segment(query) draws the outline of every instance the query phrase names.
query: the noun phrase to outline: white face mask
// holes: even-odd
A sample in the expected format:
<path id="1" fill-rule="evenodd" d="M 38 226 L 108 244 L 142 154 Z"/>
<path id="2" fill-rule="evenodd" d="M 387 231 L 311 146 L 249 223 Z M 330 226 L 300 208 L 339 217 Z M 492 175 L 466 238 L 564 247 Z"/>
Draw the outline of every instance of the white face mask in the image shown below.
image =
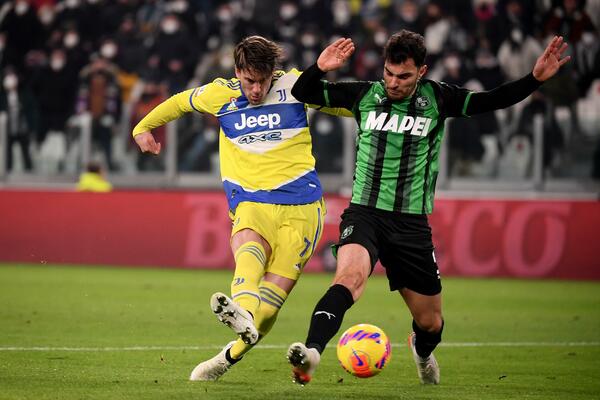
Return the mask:
<path id="1" fill-rule="evenodd" d="M 221 56 L 219 60 L 219 64 L 222 69 L 227 70 L 231 69 L 234 65 L 234 59 L 232 55 L 230 54 L 226 54 Z"/>
<path id="2" fill-rule="evenodd" d="M 301 36 L 301 44 L 305 47 L 309 48 L 315 46 L 317 43 L 317 37 L 312 34 L 306 33 Z"/>
<path id="3" fill-rule="evenodd" d="M 177 32 L 179 29 L 179 25 L 177 21 L 170 19 L 163 21 L 161 25 L 163 32 L 167 34 L 171 34 Z"/>
<path id="4" fill-rule="evenodd" d="M 183 13 L 187 11 L 188 7 L 189 6 L 187 1 L 183 0 L 178 0 L 170 3 L 171 10 L 177 13 Z"/>
<path id="5" fill-rule="evenodd" d="M 39 15 L 38 17 L 41 23 L 46 26 L 50 25 L 53 22 L 54 18 L 54 12 L 49 8 L 42 8 L 43 9 L 40 9 Z"/>
<path id="6" fill-rule="evenodd" d="M 15 4 L 15 12 L 17 15 L 21 15 L 25 14 L 28 10 L 29 8 L 29 4 L 26 2 L 19 2 Z"/>
<path id="7" fill-rule="evenodd" d="M 62 57 L 55 57 L 51 59 L 50 64 L 51 69 L 55 71 L 59 71 L 62 70 L 65 64 L 65 59 Z"/>
<path id="8" fill-rule="evenodd" d="M 385 45 L 387 38 L 387 34 L 383 31 L 379 31 L 375 33 L 374 37 L 374 41 L 377 46 L 382 47 Z"/>
<path id="9" fill-rule="evenodd" d="M 333 14 L 334 20 L 337 25 L 344 26 L 350 22 L 351 16 L 351 11 L 348 3 L 344 0 L 341 1 L 336 1 L 333 5 Z"/>
<path id="10" fill-rule="evenodd" d="M 296 6 L 292 4 L 285 4 L 281 6 L 280 11 L 280 15 L 283 20 L 289 20 L 293 18 L 297 15 L 298 10 Z"/>
<path id="11" fill-rule="evenodd" d="M 67 33 L 64 38 L 63 42 L 66 48 L 72 48 L 76 46 L 79 42 L 79 36 L 75 33 Z"/>
<path id="12" fill-rule="evenodd" d="M 13 90 L 17 87 L 18 83 L 18 79 L 16 75 L 12 74 L 9 74 L 5 76 L 3 81 L 3 85 L 6 90 Z"/>
<path id="13" fill-rule="evenodd" d="M 444 65 L 448 70 L 452 70 L 459 69 L 461 65 L 461 63 L 458 57 L 453 56 L 449 56 L 444 59 Z"/>
<path id="14" fill-rule="evenodd" d="M 107 43 L 101 46 L 100 52 L 101 56 L 107 59 L 111 59 L 114 58 L 117 53 L 117 46 L 113 43 Z"/>

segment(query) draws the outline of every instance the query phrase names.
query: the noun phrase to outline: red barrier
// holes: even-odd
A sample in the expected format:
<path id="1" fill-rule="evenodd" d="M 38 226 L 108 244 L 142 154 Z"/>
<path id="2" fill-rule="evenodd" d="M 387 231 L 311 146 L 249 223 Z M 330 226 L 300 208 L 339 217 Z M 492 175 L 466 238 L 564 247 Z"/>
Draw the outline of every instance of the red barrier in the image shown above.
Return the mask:
<path id="1" fill-rule="evenodd" d="M 160 192 L 116 192 L 105 194 L 91 193 L 21 191 L 0 191 L 0 261 L 181 267 L 188 268 L 231 268 L 233 262 L 228 242 L 230 226 L 224 195 L 220 192 L 192 193 Z M 430 221 L 433 229 L 437 260 L 443 275 L 529 277 L 539 277 L 600 280 L 600 263 L 594 253 L 600 226 L 600 203 L 591 201 L 460 200 L 456 199 L 438 199 Z M 327 201 L 328 213 L 321 242 L 306 269 L 314 271 L 336 268 L 328 246 L 337 240 L 339 216 L 348 203 L 346 198 L 328 196 Z"/>

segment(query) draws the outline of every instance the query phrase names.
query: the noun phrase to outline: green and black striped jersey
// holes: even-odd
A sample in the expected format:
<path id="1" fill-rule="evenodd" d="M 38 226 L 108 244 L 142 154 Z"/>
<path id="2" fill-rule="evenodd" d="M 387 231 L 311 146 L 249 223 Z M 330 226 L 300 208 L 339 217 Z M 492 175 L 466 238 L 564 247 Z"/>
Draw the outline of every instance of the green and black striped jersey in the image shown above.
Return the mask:
<path id="1" fill-rule="evenodd" d="M 330 107 L 341 107 L 352 110 L 358 124 L 358 134 L 356 142 L 357 154 L 351 202 L 388 211 L 415 214 L 427 214 L 432 212 L 436 180 L 439 170 L 439 154 L 444 131 L 444 120 L 448 117 L 463 117 L 506 107 L 521 101 L 541 85 L 531 73 L 518 80 L 506 83 L 487 92 L 473 92 L 457 86 L 425 79 L 420 80 L 413 95 L 402 100 L 393 101 L 387 98 L 383 81 L 373 82 L 331 82 L 319 80 L 324 74 L 315 64 L 306 70 L 299 78 L 292 90 L 292 94 L 300 101 Z"/>
<path id="2" fill-rule="evenodd" d="M 418 84 L 414 95 L 401 101 L 391 101 L 387 99 L 383 82 L 372 82 L 364 85 L 362 97 L 354 104 L 353 111 L 358 124 L 357 155 L 351 203 L 369 206 L 384 210 L 415 214 L 432 213 L 435 186 L 439 168 L 439 152 L 444 130 L 444 118 L 448 116 L 461 115 L 468 101 L 469 92 L 463 89 L 422 79 Z M 324 90 L 328 91 L 330 85 L 325 85 Z"/>
<path id="3" fill-rule="evenodd" d="M 352 110 L 358 124 L 358 135 L 356 141 L 356 162 L 351 202 L 384 210 L 415 214 L 427 214 L 432 212 L 435 186 L 439 168 L 439 152 L 444 130 L 444 119 L 449 116 L 462 116 L 468 102 L 470 92 L 465 89 L 429 80 L 421 80 L 418 84 L 414 95 L 401 101 L 387 100 L 384 82 L 343 82 L 335 83 L 323 81 L 323 95 L 327 104 L 331 98 L 348 99 L 346 106 Z"/>

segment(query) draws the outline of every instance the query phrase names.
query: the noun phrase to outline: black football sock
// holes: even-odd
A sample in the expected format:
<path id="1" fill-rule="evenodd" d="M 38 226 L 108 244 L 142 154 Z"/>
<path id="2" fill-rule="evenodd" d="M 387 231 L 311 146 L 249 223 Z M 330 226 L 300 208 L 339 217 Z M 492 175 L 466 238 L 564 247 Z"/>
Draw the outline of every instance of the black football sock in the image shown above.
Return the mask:
<path id="1" fill-rule="evenodd" d="M 353 305 L 354 301 L 350 290 L 341 284 L 332 285 L 317 304 L 312 314 L 310 326 L 306 342 L 307 347 L 311 347 L 316 349 L 322 354 L 327 344 L 336 334 L 341 326 L 345 312 Z"/>
<path id="2" fill-rule="evenodd" d="M 226 360 L 232 365 L 236 363 L 242 359 L 242 357 L 236 359 L 231 356 L 230 349 L 232 348 L 230 348 L 226 350 L 225 355 Z"/>
<path id="3" fill-rule="evenodd" d="M 421 329 L 413 319 L 412 326 L 415 333 L 415 346 L 417 354 L 423 358 L 427 358 L 441 341 L 442 333 L 444 325 L 444 321 L 442 319 L 442 325 L 439 332 L 431 333 Z"/>

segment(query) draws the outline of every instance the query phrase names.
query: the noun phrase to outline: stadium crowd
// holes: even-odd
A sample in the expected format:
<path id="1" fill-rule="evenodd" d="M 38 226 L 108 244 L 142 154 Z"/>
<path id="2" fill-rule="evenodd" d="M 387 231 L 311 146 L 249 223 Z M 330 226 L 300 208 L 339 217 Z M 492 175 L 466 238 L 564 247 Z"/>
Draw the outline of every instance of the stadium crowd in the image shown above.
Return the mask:
<path id="1" fill-rule="evenodd" d="M 61 171 L 73 135 L 69 135 L 69 117 L 87 111 L 92 117 L 92 138 L 110 171 L 126 170 L 123 160 L 115 159 L 113 145 L 118 135 L 136 157 L 135 170 L 163 170 L 163 158 L 137 154 L 129 137 L 132 127 L 150 110 L 173 93 L 223 77 L 233 77 L 232 45 L 242 38 L 255 33 L 274 39 L 284 47 L 283 67 L 304 69 L 314 62 L 322 48 L 338 36 L 352 37 L 358 48 L 349 66 L 329 79 L 351 77 L 363 80 L 381 80 L 380 54 L 389 34 L 404 28 L 424 34 L 428 51 L 429 77 L 481 91 L 527 74 L 552 35 L 564 35 L 573 59 L 554 79 L 520 105 L 505 111 L 449 122 L 450 172 L 456 176 L 495 176 L 502 174 L 518 177 L 525 174 L 531 158 L 533 114 L 543 114 L 544 134 L 543 162 L 547 169 L 557 175 L 564 173 L 564 159 L 576 159 L 578 150 L 589 156 L 583 175 L 600 178 L 600 90 L 591 90 L 593 81 L 600 78 L 600 0 L 459 0 L 447 2 L 436 0 L 293 0 L 273 1 L 243 0 L 15 0 L 0 2 L 0 64 L 2 68 L 0 111 L 7 112 L 7 170 L 13 168 L 13 150 L 20 149 L 21 169 L 36 172 Z M 187 118 L 178 125 L 178 171 L 216 171 L 211 163 L 217 150 L 217 121 L 211 118 Z M 341 169 L 342 146 L 335 146 L 343 134 L 340 120 L 316 114 L 313 120 L 314 150 L 320 172 L 335 172 Z M 165 142 L 165 129 L 154 132 L 158 141 Z"/>

